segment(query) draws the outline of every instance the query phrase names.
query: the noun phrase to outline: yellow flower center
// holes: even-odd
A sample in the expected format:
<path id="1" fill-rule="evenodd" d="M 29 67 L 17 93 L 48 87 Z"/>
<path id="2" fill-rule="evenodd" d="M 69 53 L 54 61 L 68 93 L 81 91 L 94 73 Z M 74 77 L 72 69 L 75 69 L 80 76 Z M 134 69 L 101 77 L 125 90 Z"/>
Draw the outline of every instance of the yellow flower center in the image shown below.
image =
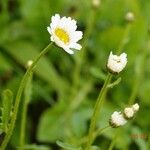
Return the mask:
<path id="1" fill-rule="evenodd" d="M 66 44 L 68 43 L 70 39 L 69 40 L 69 36 L 66 31 L 65 31 L 61 28 L 56 28 L 55 30 L 55 34 L 60 40 Z"/>

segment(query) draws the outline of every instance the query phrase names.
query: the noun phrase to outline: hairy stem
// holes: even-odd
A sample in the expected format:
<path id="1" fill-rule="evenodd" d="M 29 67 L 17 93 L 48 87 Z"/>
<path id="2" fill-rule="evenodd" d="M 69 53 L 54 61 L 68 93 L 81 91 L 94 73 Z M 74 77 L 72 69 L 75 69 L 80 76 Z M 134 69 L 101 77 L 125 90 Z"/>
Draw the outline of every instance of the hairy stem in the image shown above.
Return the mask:
<path id="1" fill-rule="evenodd" d="M 0 147 L 0 150 L 5 150 L 6 147 L 11 137 L 12 133 L 14 129 L 15 124 L 17 117 L 18 110 L 22 94 L 27 81 L 34 68 L 40 59 L 42 57 L 47 53 L 52 44 L 51 42 L 46 48 L 42 51 L 41 52 L 36 58 L 33 62 L 32 64 L 27 70 L 21 81 L 16 97 L 15 101 L 14 108 L 11 121 L 10 120 L 10 125 L 7 133 Z"/>
<path id="2" fill-rule="evenodd" d="M 21 122 L 20 137 L 20 142 L 19 147 L 20 145 L 20 150 L 23 150 L 24 148 L 25 143 L 26 129 L 26 123 L 27 117 L 28 105 L 31 98 L 32 88 L 32 78 L 33 74 L 32 76 L 33 73 L 31 73 L 30 76 L 31 77 L 29 77 L 24 90 L 24 94 L 25 98 L 24 98 L 22 111 L 21 118 Z"/>
<path id="3" fill-rule="evenodd" d="M 107 77 L 104 84 L 103 85 L 103 86 L 100 92 L 95 105 L 93 114 L 91 119 L 89 131 L 88 138 L 87 147 L 86 145 L 86 150 L 90 150 L 90 148 L 94 138 L 93 133 L 94 133 L 97 121 L 97 120 L 99 113 L 100 110 L 104 100 L 103 98 L 107 89 L 107 86 L 111 79 L 112 75 L 109 73 L 107 76 Z"/>

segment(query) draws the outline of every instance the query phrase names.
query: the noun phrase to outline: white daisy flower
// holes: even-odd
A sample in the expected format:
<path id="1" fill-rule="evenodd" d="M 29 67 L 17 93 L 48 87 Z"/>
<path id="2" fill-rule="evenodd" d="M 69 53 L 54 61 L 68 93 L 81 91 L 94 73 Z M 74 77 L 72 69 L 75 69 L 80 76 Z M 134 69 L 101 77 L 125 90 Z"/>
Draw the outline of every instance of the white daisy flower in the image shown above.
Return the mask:
<path id="1" fill-rule="evenodd" d="M 128 107 L 124 109 L 124 114 L 125 118 L 129 119 L 133 117 L 134 115 L 134 110 L 130 107 Z"/>
<path id="2" fill-rule="evenodd" d="M 73 19 L 72 19 L 69 17 L 63 17 L 61 18 L 59 14 L 54 15 L 56 16 L 52 16 L 50 25 L 47 29 L 51 36 L 51 41 L 55 42 L 55 44 L 64 49 L 67 53 L 72 54 L 74 54 L 74 51 L 71 49 L 75 49 L 79 50 L 83 47 L 81 45 L 77 43 L 82 37 L 83 33 L 80 31 L 76 31 L 77 27 L 76 23 L 78 23 Z"/>
<path id="3" fill-rule="evenodd" d="M 107 66 L 107 67 L 111 73 L 118 73 L 122 71 L 125 67 L 127 63 L 127 54 L 126 53 L 122 53 L 120 56 L 114 55 L 113 54 L 111 51 L 108 59 Z"/>
<path id="4" fill-rule="evenodd" d="M 124 126 L 122 125 L 126 124 L 127 121 L 126 120 L 121 112 L 119 112 L 115 111 L 111 116 L 110 121 L 110 125 L 113 127 L 115 127 Z"/>
<path id="5" fill-rule="evenodd" d="M 139 104 L 137 103 L 133 105 L 132 104 L 132 108 L 134 112 L 137 112 L 139 109 Z"/>

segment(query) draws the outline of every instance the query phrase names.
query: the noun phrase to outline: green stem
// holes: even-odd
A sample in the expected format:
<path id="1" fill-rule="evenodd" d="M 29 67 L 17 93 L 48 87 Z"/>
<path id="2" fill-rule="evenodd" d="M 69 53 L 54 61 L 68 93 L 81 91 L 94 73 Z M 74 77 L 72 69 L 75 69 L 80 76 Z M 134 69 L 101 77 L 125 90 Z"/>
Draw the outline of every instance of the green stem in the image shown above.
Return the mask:
<path id="1" fill-rule="evenodd" d="M 21 125 L 20 138 L 20 150 L 23 150 L 25 142 L 25 136 L 26 122 L 27 114 L 27 110 L 28 106 L 27 108 L 28 104 L 26 103 L 23 104 L 22 116 Z"/>
<path id="2" fill-rule="evenodd" d="M 25 133 L 26 129 L 26 122 L 27 116 L 28 104 L 31 98 L 32 84 L 32 78 L 33 74 L 32 76 L 33 73 L 31 73 L 29 78 L 28 79 L 27 83 L 26 84 L 24 92 L 25 98 L 24 98 L 22 111 L 21 118 L 21 123 L 20 138 L 20 150 L 23 150 L 24 149 L 25 141 L 25 137 L 26 133 L 25 135 L 26 131 Z"/>
<path id="3" fill-rule="evenodd" d="M 146 48 L 145 46 L 141 54 L 138 55 L 142 58 L 140 60 L 138 56 L 137 59 L 137 60 L 139 65 L 137 67 L 135 66 L 135 70 L 137 70 L 136 67 L 137 69 L 138 67 L 138 71 L 135 71 L 134 80 L 134 82 L 131 94 L 129 100 L 128 104 L 131 105 L 135 102 L 136 98 L 139 88 L 140 84 L 142 81 L 142 79 L 144 75 L 145 64 L 148 53 L 150 47 L 149 44 L 149 40 L 150 40 L 149 38 L 147 42 L 148 43 L 144 44 L 148 46 Z"/>
<path id="4" fill-rule="evenodd" d="M 131 94 L 129 100 L 128 104 L 131 105 L 133 104 L 136 98 L 137 93 L 139 85 L 139 79 L 136 78 L 134 82 L 134 83 Z"/>
<path id="5" fill-rule="evenodd" d="M 112 127 L 109 125 L 106 126 L 97 130 L 94 134 L 94 139 L 98 136 L 100 135 L 106 130 Z"/>
<path id="6" fill-rule="evenodd" d="M 100 110 L 104 100 L 103 98 L 105 94 L 105 93 L 107 90 L 107 86 L 111 79 L 112 75 L 109 73 L 107 76 L 107 77 L 103 86 L 98 97 L 95 105 L 93 114 L 91 119 L 89 131 L 88 140 L 86 148 L 86 150 L 90 150 L 90 148 L 94 138 L 93 137 L 93 133 L 95 129 L 96 125 L 96 123 L 99 113 Z"/>
<path id="7" fill-rule="evenodd" d="M 118 130 L 117 132 L 110 144 L 109 148 L 107 149 L 109 150 L 113 150 L 113 149 L 115 145 L 116 140 L 118 135 Z"/>
<path id="8" fill-rule="evenodd" d="M 94 139 L 98 136 L 99 136 L 105 131 L 111 127 L 109 124 L 108 126 L 106 126 L 95 131 L 93 134 Z M 88 136 L 86 136 L 80 140 L 78 144 L 80 145 L 87 142 L 88 140 Z"/>
<path id="9" fill-rule="evenodd" d="M 12 118 L 10 124 L 8 131 L 8 132 L 5 137 L 2 144 L 1 143 L 0 150 L 5 150 L 6 147 L 11 137 L 12 133 L 14 129 L 15 124 L 17 117 L 18 110 L 22 94 L 25 86 L 28 79 L 28 78 L 32 72 L 34 68 L 40 59 L 42 57 L 47 53 L 52 44 L 51 42 L 37 57 L 32 64 L 27 70 L 21 81 L 16 97 L 14 107 Z"/>
<path id="10" fill-rule="evenodd" d="M 95 19 L 95 15 L 96 11 L 92 9 L 89 15 L 89 20 L 88 18 L 86 29 L 84 35 L 84 37 L 82 43 L 82 49 L 80 53 L 76 55 L 75 56 L 75 67 L 73 75 L 73 83 L 72 94 L 70 95 L 74 96 L 74 94 L 78 88 L 79 82 L 81 80 L 79 80 L 81 68 L 82 63 L 84 59 L 86 53 L 86 49 L 88 42 L 88 40 L 92 31 L 92 30 L 94 23 Z M 71 98 L 72 100 L 72 97 Z"/>
<path id="11" fill-rule="evenodd" d="M 117 50 L 117 54 L 120 54 L 121 53 L 123 48 L 128 42 L 128 38 L 131 27 L 131 25 L 132 24 L 128 23 L 124 31 L 123 38 L 122 36 L 122 41 L 121 41 Z"/>

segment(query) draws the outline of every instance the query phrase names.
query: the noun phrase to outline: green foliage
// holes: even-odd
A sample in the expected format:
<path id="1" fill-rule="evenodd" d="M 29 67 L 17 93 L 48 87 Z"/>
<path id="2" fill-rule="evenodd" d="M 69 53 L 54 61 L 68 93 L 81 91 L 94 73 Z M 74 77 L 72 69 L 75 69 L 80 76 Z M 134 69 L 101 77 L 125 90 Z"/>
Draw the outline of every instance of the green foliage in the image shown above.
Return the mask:
<path id="1" fill-rule="evenodd" d="M 64 143 L 60 141 L 55 142 L 61 147 L 66 150 L 82 150 L 82 148 L 77 148 L 67 143 Z"/>
<path id="2" fill-rule="evenodd" d="M 24 96 L 30 96 L 29 106 L 27 114 L 27 126 L 26 130 L 27 136 L 26 143 L 37 143 L 26 145 L 25 149 L 32 150 L 64 149 L 67 150 L 79 149 L 85 146 L 86 139 L 88 132 L 89 121 L 93 111 L 94 104 L 103 83 L 107 76 L 106 67 L 107 59 L 111 50 L 115 54 L 118 50 L 118 48 L 123 39 L 125 30 L 128 25 L 124 18 L 126 13 L 131 10 L 135 15 L 135 21 L 130 24 L 130 29 L 129 34 L 123 41 L 124 44 L 122 50 L 128 54 L 128 61 L 127 66 L 121 74 L 113 77 L 108 89 L 108 93 L 105 98 L 106 100 L 100 113 L 97 128 L 102 128 L 108 124 L 108 121 L 113 111 L 119 111 L 130 102 L 138 102 L 140 105 L 140 110 L 135 119 L 129 124 L 119 130 L 113 129 L 109 129 L 98 136 L 93 144 L 93 150 L 98 149 L 104 150 L 108 148 L 118 131 L 118 137 L 116 140 L 115 149 L 125 150 L 136 149 L 144 150 L 149 149 L 150 141 L 140 138 L 133 139 L 130 135 L 135 134 L 140 135 L 145 133 L 149 135 L 149 130 L 150 124 L 149 120 L 150 100 L 149 101 L 150 93 L 150 56 L 150 39 L 148 31 L 150 20 L 150 0 L 101 0 L 101 5 L 95 10 L 91 5 L 91 0 L 12 0 L 0 0 L 0 93 L 2 93 L 1 108 L 1 133 L 6 132 L 11 118 L 11 112 L 13 108 L 13 98 L 12 93 L 16 94 L 21 79 L 26 70 L 26 65 L 28 60 L 33 60 L 45 46 L 49 44 L 50 40 L 50 36 L 46 29 L 50 22 L 51 16 L 58 12 L 62 16 L 70 16 L 77 20 L 78 29 L 83 31 L 84 35 L 90 24 L 93 21 L 92 29 L 88 39 L 84 39 L 80 42 L 83 47 L 84 40 L 87 41 L 86 47 L 72 56 L 69 55 L 61 49 L 53 46 L 47 55 L 43 57 L 34 69 L 34 73 L 32 85 L 32 96 L 30 92 L 31 85 L 27 85 Z M 21 113 L 23 108 L 21 103 L 19 110 L 16 128 L 8 148 L 10 150 L 16 150 L 18 146 L 20 127 Z M 75 78 L 79 68 L 80 72 L 78 78 Z M 81 63 L 77 69 L 78 63 L 77 60 L 81 60 Z M 91 14 L 95 15 L 91 20 Z M 84 50 L 83 57 L 80 55 Z M 3 89 L 12 89 L 6 91 Z M 22 101 L 25 99 L 22 96 Z M 58 149 L 57 143 L 60 147 Z"/>
<path id="3" fill-rule="evenodd" d="M 3 93 L 2 97 L 2 101 L 1 114 L 1 124 L 0 128 L 3 132 L 7 133 L 8 128 L 9 126 L 9 122 L 11 118 L 13 105 L 12 106 L 13 98 L 13 93 L 9 90 L 5 90 Z"/>
<path id="4" fill-rule="evenodd" d="M 25 146 L 24 150 L 52 150 L 47 146 L 40 145 L 32 144 L 30 145 L 25 145 Z"/>

